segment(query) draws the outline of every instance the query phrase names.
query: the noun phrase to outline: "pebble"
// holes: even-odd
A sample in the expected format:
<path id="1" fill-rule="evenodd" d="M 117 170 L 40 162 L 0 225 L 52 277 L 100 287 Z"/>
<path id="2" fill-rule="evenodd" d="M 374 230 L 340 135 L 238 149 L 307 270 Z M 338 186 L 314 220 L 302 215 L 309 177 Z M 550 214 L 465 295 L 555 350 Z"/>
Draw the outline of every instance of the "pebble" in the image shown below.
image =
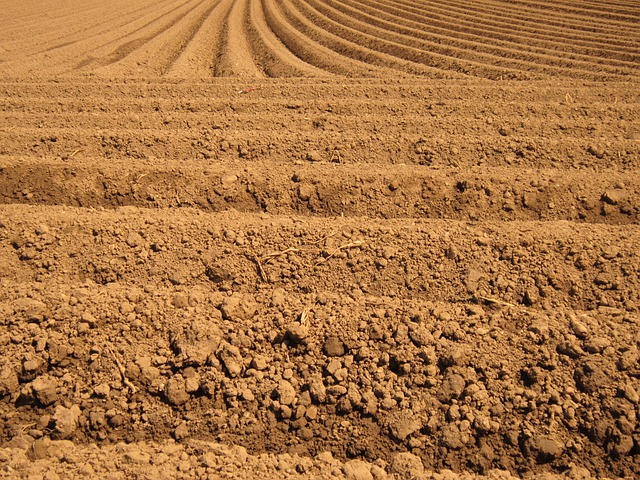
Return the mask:
<path id="1" fill-rule="evenodd" d="M 306 344 L 306 341 L 309 336 L 309 330 L 307 326 L 303 325 L 298 322 L 294 322 L 289 325 L 285 333 L 285 337 L 291 341 L 295 345 Z"/>
<path id="2" fill-rule="evenodd" d="M 226 342 L 222 342 L 217 356 L 224 366 L 229 376 L 236 377 L 241 374 L 243 367 L 243 358 L 238 348 Z"/>
<path id="3" fill-rule="evenodd" d="M 74 405 L 70 408 L 67 408 L 59 404 L 55 409 L 52 419 L 54 426 L 54 431 L 53 435 L 55 438 L 62 439 L 70 438 L 74 433 L 77 427 L 81 411 L 78 405 Z"/>
<path id="4" fill-rule="evenodd" d="M 640 396 L 633 386 L 629 384 L 627 384 L 623 389 L 624 397 L 630 402 L 634 404 L 639 404 L 640 402 Z"/>
<path id="5" fill-rule="evenodd" d="M 15 392 L 19 389 L 19 383 L 18 376 L 14 369 L 8 365 L 4 365 L 0 371 L 0 398 L 10 395 Z"/>
<path id="6" fill-rule="evenodd" d="M 243 321 L 250 320 L 257 313 L 257 304 L 251 295 L 238 293 L 234 293 L 230 296 L 225 298 L 222 302 L 220 308 L 222 315 L 225 320 L 236 321 Z"/>
<path id="7" fill-rule="evenodd" d="M 369 464 L 362 461 L 363 460 L 351 460 L 346 462 L 344 466 L 344 473 L 346 480 L 373 480 L 373 476 Z"/>
<path id="8" fill-rule="evenodd" d="M 535 436 L 528 440 L 527 445 L 530 454 L 535 457 L 538 463 L 546 463 L 558 458 L 563 454 L 564 447 L 560 442 L 553 438 L 542 435 Z"/>
<path id="9" fill-rule="evenodd" d="M 326 388 L 324 384 L 321 379 L 317 378 L 309 382 L 308 386 L 310 394 L 313 400 L 317 403 L 325 403 L 327 395 Z"/>
<path id="10" fill-rule="evenodd" d="M 596 353 L 602 353 L 605 349 L 611 345 L 611 340 L 607 338 L 598 336 L 588 339 L 584 344 L 584 349 L 589 353 L 595 354 Z"/>
<path id="11" fill-rule="evenodd" d="M 189 433 L 189 429 L 186 422 L 182 422 L 176 428 L 173 433 L 174 438 L 179 441 L 184 439 L 188 437 Z"/>
<path id="12" fill-rule="evenodd" d="M 185 382 L 182 376 L 178 374 L 174 376 L 168 380 L 165 386 L 164 394 L 166 399 L 169 404 L 176 406 L 183 405 L 188 401 L 190 397 L 186 390 Z"/>
<path id="13" fill-rule="evenodd" d="M 456 399 L 460 397 L 464 391 L 466 384 L 465 379 L 461 375 L 453 373 L 446 376 L 439 389 L 436 397 L 443 403 L 447 403 L 453 399 Z"/>
<path id="14" fill-rule="evenodd" d="M 37 377 L 31 384 L 31 387 L 36 398 L 43 406 L 47 406 L 56 402 L 59 397 L 57 390 L 57 381 L 47 375 Z"/>
<path id="15" fill-rule="evenodd" d="M 318 162 L 322 161 L 322 155 L 316 150 L 311 150 L 307 152 L 306 156 L 306 160 L 312 162 Z"/>
<path id="16" fill-rule="evenodd" d="M 282 380 L 276 388 L 276 394 L 280 404 L 289 406 L 293 404 L 296 398 L 296 392 L 294 388 L 290 382 L 286 380 Z"/>
<path id="17" fill-rule="evenodd" d="M 608 204 L 613 205 L 617 205 L 625 201 L 627 197 L 626 191 L 622 189 L 611 189 L 606 191 L 602 196 L 602 200 Z"/>
<path id="18" fill-rule="evenodd" d="M 314 185 L 307 183 L 303 183 L 298 186 L 298 198 L 303 201 L 309 201 L 315 193 L 316 189 Z"/>
<path id="19" fill-rule="evenodd" d="M 124 458 L 129 462 L 135 464 L 146 464 L 150 463 L 151 457 L 149 453 L 135 449 L 130 451 L 129 451 L 124 454 Z"/>
<path id="20" fill-rule="evenodd" d="M 574 377 L 577 385 L 580 390 L 586 393 L 594 393 L 609 382 L 609 378 L 595 362 L 587 361 L 577 366 L 575 370 Z"/>
<path id="21" fill-rule="evenodd" d="M 341 356 L 345 354 L 345 347 L 343 342 L 339 338 L 334 336 L 329 336 L 325 341 L 323 345 L 323 351 L 327 356 L 332 357 Z"/>
<path id="22" fill-rule="evenodd" d="M 401 411 L 390 415 L 389 422 L 389 429 L 392 437 L 399 441 L 404 441 L 410 436 L 419 431 L 422 427 L 422 422 L 409 411 Z"/>
<path id="23" fill-rule="evenodd" d="M 398 474 L 399 478 L 403 478 L 407 479 L 412 478 L 420 478 L 424 473 L 424 466 L 421 459 L 417 456 L 408 452 L 402 452 L 395 455 L 392 460 L 389 467 L 390 472 Z"/>
<path id="24" fill-rule="evenodd" d="M 94 393 L 97 397 L 101 398 L 105 398 L 109 397 L 110 391 L 110 387 L 108 383 L 104 382 L 94 387 Z"/>
<path id="25" fill-rule="evenodd" d="M 182 292 L 176 292 L 173 296 L 172 301 L 173 305 L 177 308 L 187 308 L 189 305 L 188 298 L 187 294 L 186 294 Z"/>
<path id="26" fill-rule="evenodd" d="M 136 232 L 132 232 L 127 236 L 126 241 L 127 245 L 133 248 L 134 248 L 140 245 L 144 244 L 144 240 L 140 234 Z"/>
<path id="27" fill-rule="evenodd" d="M 589 333 L 589 331 L 585 324 L 573 317 L 570 322 L 570 326 L 574 334 L 579 338 L 583 339 L 587 337 Z"/>
<path id="28" fill-rule="evenodd" d="M 267 368 L 268 364 L 267 360 L 264 356 L 260 355 L 257 355 L 253 357 L 250 366 L 253 368 L 259 371 L 265 370 Z"/>
<path id="29" fill-rule="evenodd" d="M 421 324 L 416 325 L 411 325 L 409 329 L 409 338 L 419 347 L 431 345 L 435 342 L 435 340 L 432 334 L 426 326 Z"/>

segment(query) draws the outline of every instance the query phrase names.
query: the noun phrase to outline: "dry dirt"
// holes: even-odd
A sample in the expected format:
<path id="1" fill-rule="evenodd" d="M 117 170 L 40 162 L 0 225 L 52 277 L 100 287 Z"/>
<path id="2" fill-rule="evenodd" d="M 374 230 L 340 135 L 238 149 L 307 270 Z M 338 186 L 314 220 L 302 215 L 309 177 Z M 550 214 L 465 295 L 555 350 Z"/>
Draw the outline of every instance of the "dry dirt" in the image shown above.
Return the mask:
<path id="1" fill-rule="evenodd" d="M 60 478 L 419 479 L 572 479 L 640 477 L 640 4 L 634 0 L 442 0 L 437 2 L 413 0 L 0 0 L 0 477 L 55 480 Z"/>

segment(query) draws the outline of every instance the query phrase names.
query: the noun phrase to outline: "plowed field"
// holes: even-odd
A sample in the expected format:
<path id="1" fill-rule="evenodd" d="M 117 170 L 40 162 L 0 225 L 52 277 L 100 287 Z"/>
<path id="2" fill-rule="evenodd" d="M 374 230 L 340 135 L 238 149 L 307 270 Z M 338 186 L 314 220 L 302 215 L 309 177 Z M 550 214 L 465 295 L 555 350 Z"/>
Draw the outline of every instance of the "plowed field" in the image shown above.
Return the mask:
<path id="1" fill-rule="evenodd" d="M 0 1 L 0 476 L 8 478 L 234 478 L 395 479 L 640 477 L 640 3 L 630 0 L 130 0 Z"/>

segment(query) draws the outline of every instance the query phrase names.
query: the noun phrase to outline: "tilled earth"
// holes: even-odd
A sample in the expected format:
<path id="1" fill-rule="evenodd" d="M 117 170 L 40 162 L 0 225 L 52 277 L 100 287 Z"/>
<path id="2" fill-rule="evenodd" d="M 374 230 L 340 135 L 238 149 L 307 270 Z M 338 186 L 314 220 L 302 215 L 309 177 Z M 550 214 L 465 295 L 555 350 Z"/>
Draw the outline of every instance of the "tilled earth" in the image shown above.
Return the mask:
<path id="1" fill-rule="evenodd" d="M 520 3 L 507 13 L 498 2 L 447 2 L 425 6 L 418 2 L 288 1 L 156 2 L 137 0 L 107 10 L 97 2 L 28 2 L 21 12 L 7 2 L 0 51 L 0 473 L 8 478 L 347 478 L 351 479 L 566 478 L 640 477 L 640 97 L 637 7 L 623 2 Z M 475 15 L 488 33 L 472 42 L 468 16 Z M 504 31 L 518 16 L 520 28 Z"/>

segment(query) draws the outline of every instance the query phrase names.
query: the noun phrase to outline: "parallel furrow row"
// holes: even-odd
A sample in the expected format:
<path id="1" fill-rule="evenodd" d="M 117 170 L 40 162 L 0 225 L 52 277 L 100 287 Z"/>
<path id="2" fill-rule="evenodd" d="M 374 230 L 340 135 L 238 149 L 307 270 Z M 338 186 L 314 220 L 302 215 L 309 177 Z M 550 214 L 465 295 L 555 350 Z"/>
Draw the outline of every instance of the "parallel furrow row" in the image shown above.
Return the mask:
<path id="1" fill-rule="evenodd" d="M 594 80 L 635 79 L 640 75 L 640 51 L 636 41 L 640 32 L 635 6 L 627 2 L 595 1 L 586 4 L 535 2 L 510 3 L 508 7 L 494 2 L 473 2 L 454 0 L 426 4 L 412 0 L 255 0 L 165 0 L 156 5 L 144 1 L 114 5 L 107 10 L 95 3 L 56 8 L 49 19 L 38 18 L 34 8 L 14 12 L 0 38 L 0 76 L 95 74 L 111 79 L 132 76 L 143 78 L 167 77 L 206 79 L 212 77 L 311 77 L 335 74 L 349 77 L 416 76 L 435 78 L 483 77 L 492 79 L 573 78 Z"/>

